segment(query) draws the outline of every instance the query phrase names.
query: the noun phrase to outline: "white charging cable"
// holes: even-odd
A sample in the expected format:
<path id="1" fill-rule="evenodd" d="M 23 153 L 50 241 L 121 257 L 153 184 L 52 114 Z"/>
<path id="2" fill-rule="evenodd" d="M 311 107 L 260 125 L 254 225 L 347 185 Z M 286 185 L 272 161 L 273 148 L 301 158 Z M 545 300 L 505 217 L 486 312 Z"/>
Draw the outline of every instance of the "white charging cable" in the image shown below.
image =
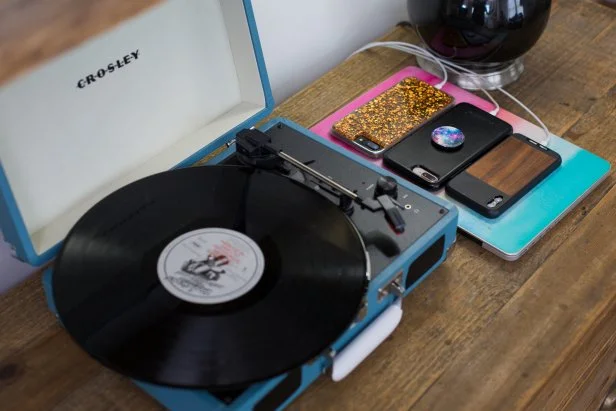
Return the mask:
<path id="1" fill-rule="evenodd" d="M 440 89 L 447 83 L 448 77 L 448 70 L 454 72 L 452 73 L 461 74 L 459 70 L 474 74 L 473 72 L 463 67 L 458 66 L 454 64 L 449 67 L 445 67 L 446 61 L 441 59 L 418 46 L 412 44 L 401 42 L 395 42 L 376 42 L 370 43 L 351 54 L 351 56 L 368 49 L 376 47 L 384 47 L 393 49 L 417 56 L 420 56 L 431 60 L 437 64 L 443 73 L 442 81 L 435 86 L 435 88 Z M 471 81 L 475 82 L 475 86 L 492 102 L 495 107 L 494 109 L 490 111 L 490 114 L 497 115 L 500 109 L 500 106 L 496 100 L 484 89 L 479 86 L 476 79 L 471 77 Z"/>
<path id="2" fill-rule="evenodd" d="M 548 129 L 546 125 L 542 122 L 538 116 L 518 99 L 510 93 L 503 89 L 499 87 L 498 90 L 520 106 L 523 109 L 538 123 L 543 130 L 545 135 L 545 141 L 538 141 L 541 145 L 546 146 L 550 143 L 551 134 Z"/>
<path id="3" fill-rule="evenodd" d="M 433 54 L 429 51 L 416 45 L 403 42 L 389 41 L 391 42 L 374 42 L 366 45 L 351 54 L 351 56 L 366 50 L 377 47 L 386 47 L 431 60 L 437 64 L 443 73 L 442 80 L 439 84 L 434 86 L 440 90 L 446 83 L 448 79 L 447 71 L 459 74 L 462 72 L 476 76 L 480 75 L 471 70 L 441 58 Z M 539 125 L 543 129 L 545 136 L 544 141 L 537 141 L 543 145 L 548 145 L 551 135 L 547 127 L 535 113 L 518 99 L 499 86 L 498 90 L 517 104 L 529 114 Z M 484 89 L 479 86 L 475 77 L 469 76 L 469 80 L 474 82 L 479 91 L 486 95 L 494 105 L 496 107 L 489 112 L 494 115 L 498 114 L 500 107 L 494 98 Z"/>
<path id="4" fill-rule="evenodd" d="M 448 82 L 448 71 L 440 59 L 423 49 L 412 44 L 401 42 L 391 42 L 376 42 L 370 43 L 353 53 L 353 55 L 365 50 L 375 47 L 385 47 L 394 49 L 415 55 L 420 55 L 423 57 L 431 60 L 439 66 L 443 74 L 442 81 L 435 86 L 435 88 L 440 89 Z"/>
<path id="5" fill-rule="evenodd" d="M 518 99 L 510 93 L 502 88 L 501 86 L 496 89 L 502 93 L 513 101 L 528 113 L 539 125 L 543 130 L 545 137 L 544 141 L 539 141 L 540 144 L 547 146 L 551 137 L 551 135 L 547 127 L 543 121 L 529 108 Z M 461 69 L 469 74 L 477 75 L 477 73 L 445 60 L 442 60 L 443 64 L 447 66 L 455 67 Z M 473 80 L 475 79 L 471 77 Z"/>

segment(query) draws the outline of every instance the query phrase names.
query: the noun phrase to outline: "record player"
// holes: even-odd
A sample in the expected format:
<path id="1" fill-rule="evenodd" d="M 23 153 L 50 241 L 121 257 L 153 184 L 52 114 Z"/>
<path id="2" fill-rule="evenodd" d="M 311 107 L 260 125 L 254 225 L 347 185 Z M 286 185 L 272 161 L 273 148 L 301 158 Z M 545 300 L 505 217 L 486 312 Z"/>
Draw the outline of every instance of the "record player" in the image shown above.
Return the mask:
<path id="1" fill-rule="evenodd" d="M 78 344 L 105 365 L 125 375 L 169 409 L 282 409 L 324 373 L 337 381 L 349 374 L 393 331 L 402 317 L 401 301 L 444 260 L 455 241 L 457 208 L 286 120 L 275 119 L 257 129 L 253 126 L 271 112 L 273 102 L 249 0 L 178 1 L 164 3 L 63 55 L 0 89 L 0 108 L 2 172 L 0 176 L 2 230 L 18 258 L 37 266 L 57 258 L 55 267 L 45 273 L 44 284 L 52 310 Z M 201 352 L 190 332 L 202 337 L 201 327 L 220 331 L 223 348 Z M 158 354 L 171 346 L 159 339 L 161 330 L 174 334 L 172 346 L 186 345 L 163 358 Z M 208 243 L 222 250 L 199 258 L 184 258 Z M 172 317 L 192 331 L 173 327 Z M 234 361 L 233 348 L 240 358 L 252 358 L 251 362 Z M 229 292 L 228 278 L 240 281 Z M 143 345 L 144 335 L 156 337 Z M 147 330 L 135 340 L 135 330 Z M 182 278 L 170 278 L 178 270 Z M 168 271 L 166 264 L 179 266 Z"/>

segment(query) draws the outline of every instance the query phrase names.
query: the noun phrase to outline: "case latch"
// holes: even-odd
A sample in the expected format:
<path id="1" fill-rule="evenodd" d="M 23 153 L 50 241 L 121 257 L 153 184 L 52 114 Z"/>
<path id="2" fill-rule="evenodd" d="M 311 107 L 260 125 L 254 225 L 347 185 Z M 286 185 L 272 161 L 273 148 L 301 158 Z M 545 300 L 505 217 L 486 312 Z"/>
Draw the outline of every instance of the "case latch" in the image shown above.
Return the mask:
<path id="1" fill-rule="evenodd" d="M 397 327 L 401 320 L 402 316 L 401 300 L 398 299 L 378 317 L 350 343 L 334 357 L 332 368 L 332 379 L 337 382 L 343 379 L 348 375 L 384 341 Z"/>

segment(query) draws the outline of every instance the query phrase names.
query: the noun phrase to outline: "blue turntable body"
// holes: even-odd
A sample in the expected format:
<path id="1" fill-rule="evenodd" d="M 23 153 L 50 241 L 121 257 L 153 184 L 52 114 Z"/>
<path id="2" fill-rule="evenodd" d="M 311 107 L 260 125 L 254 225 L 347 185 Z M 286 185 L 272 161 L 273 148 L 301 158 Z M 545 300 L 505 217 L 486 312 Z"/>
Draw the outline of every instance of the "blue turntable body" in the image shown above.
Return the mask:
<path id="1" fill-rule="evenodd" d="M 168 387 L 139 381 L 134 382 L 168 408 L 174 410 L 283 409 L 320 377 L 327 375 L 335 380 L 340 380 L 350 372 L 395 329 L 402 317 L 401 299 L 405 297 L 445 260 L 450 249 L 455 242 L 458 210 L 450 204 L 401 179 L 396 179 L 398 201 L 405 224 L 404 233 L 397 233 L 385 217 L 383 211 L 376 212 L 356 210 L 351 216 L 366 243 L 370 268 L 369 283 L 363 304 L 353 325 L 331 345 L 329 350 L 308 363 L 285 374 L 238 390 L 218 392 Z M 303 162 L 310 163 L 315 170 L 356 191 L 365 190 L 372 197 L 379 177 L 393 175 L 320 138 L 309 131 L 285 119 L 273 119 L 261 129 L 271 138 L 274 146 Z M 237 162 L 233 142 L 226 151 L 209 160 L 212 164 Z M 50 306 L 54 312 L 51 284 L 52 268 L 45 273 L 44 283 Z"/>
<path id="2" fill-rule="evenodd" d="M 53 261 L 72 225 L 96 202 L 132 181 L 169 169 L 212 164 L 235 164 L 238 160 L 236 149 L 240 132 L 257 132 L 266 137 L 273 150 L 284 155 L 284 161 L 295 171 L 289 175 L 339 205 L 348 214 L 365 243 L 369 268 L 367 288 L 355 321 L 324 352 L 302 366 L 275 377 L 232 391 L 213 391 L 163 386 L 141 381 L 133 382 L 170 410 L 283 409 L 319 378 L 344 379 L 403 321 L 401 301 L 445 260 L 455 241 L 458 216 L 456 207 L 285 119 L 275 118 L 257 129 L 251 128 L 270 113 L 274 106 L 250 0 L 213 0 L 205 2 L 178 1 L 162 4 L 66 54 L 9 85 L 0 99 L 27 100 L 32 114 L 39 117 L 37 122 L 26 122 L 16 116 L 6 125 L 10 133 L 2 138 L 0 152 L 3 157 L 0 170 L 0 225 L 17 258 L 37 266 Z M 140 57 L 121 70 L 84 88 L 64 89 L 55 85 L 70 84 L 91 71 L 91 61 L 96 55 L 125 56 L 128 43 Z M 51 311 L 56 312 L 52 288 L 53 266 L 45 272 L 43 282 Z M 56 159 L 41 148 L 41 159 L 29 148 L 35 143 L 55 149 L 52 136 L 63 141 L 62 150 L 55 150 Z M 160 26 L 178 18 L 191 23 L 161 34 Z M 362 206 L 348 204 L 340 194 L 343 189 L 363 199 Z M 28 99 L 34 89 L 49 88 L 36 103 Z M 96 127 L 84 119 L 99 120 L 100 113 L 106 113 L 104 126 Z M 49 184 L 54 184 L 63 197 L 50 199 Z M 63 126 L 63 119 L 81 118 L 69 130 Z M 46 133 L 38 133 L 38 124 L 47 125 Z M 121 92 L 126 98 L 120 102 L 113 99 Z"/>

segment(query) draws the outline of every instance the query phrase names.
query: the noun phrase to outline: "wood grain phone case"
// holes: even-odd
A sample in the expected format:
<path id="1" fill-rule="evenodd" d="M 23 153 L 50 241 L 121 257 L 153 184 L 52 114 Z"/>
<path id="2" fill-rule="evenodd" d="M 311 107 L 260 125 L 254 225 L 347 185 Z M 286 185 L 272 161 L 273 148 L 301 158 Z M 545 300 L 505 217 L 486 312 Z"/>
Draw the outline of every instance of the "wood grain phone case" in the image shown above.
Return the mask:
<path id="1" fill-rule="evenodd" d="M 561 164 L 561 158 L 559 154 L 547 148 L 520 134 L 514 134 L 508 138 L 464 171 L 450 181 L 446 188 L 447 193 L 457 200 L 483 215 L 490 218 L 498 217 L 543 180 Z"/>
<path id="2" fill-rule="evenodd" d="M 488 151 L 513 133 L 512 126 L 505 122 L 471 104 L 465 103 L 460 103 L 446 112 L 418 129 L 386 153 L 384 157 L 384 163 L 411 181 L 417 184 L 433 190 L 443 187 L 446 182 L 463 170 Z M 435 129 L 446 126 L 453 127 L 464 133 L 465 141 L 461 147 L 453 151 L 447 151 L 435 146 L 432 141 L 432 133 Z"/>
<path id="3" fill-rule="evenodd" d="M 384 152 L 406 136 L 415 129 L 446 109 L 454 102 L 453 98 L 447 94 L 425 82 L 410 76 L 399 83 L 360 107 L 337 122 L 332 127 L 332 134 L 372 157 L 380 157 Z"/>

